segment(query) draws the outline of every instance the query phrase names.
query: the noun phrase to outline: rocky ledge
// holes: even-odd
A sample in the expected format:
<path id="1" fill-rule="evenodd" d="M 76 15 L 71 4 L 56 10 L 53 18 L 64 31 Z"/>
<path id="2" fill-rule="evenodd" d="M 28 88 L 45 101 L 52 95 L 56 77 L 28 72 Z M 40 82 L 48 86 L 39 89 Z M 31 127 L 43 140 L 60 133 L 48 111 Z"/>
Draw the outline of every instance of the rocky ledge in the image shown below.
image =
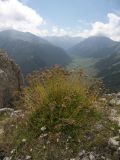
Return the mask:
<path id="1" fill-rule="evenodd" d="M 20 91 L 23 86 L 23 77 L 21 71 L 19 67 L 14 61 L 9 58 L 5 52 L 6 51 L 4 51 L 0 49 L 0 108 L 2 108 L 8 104 L 8 103 L 10 104 L 11 99 L 12 99 L 17 91 Z"/>

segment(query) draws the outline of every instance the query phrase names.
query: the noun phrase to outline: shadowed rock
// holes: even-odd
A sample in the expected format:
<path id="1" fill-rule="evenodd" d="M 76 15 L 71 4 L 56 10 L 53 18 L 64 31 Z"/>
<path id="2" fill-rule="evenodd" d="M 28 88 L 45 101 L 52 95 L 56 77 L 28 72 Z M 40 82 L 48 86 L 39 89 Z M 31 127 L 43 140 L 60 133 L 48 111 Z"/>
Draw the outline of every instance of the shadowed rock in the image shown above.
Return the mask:
<path id="1" fill-rule="evenodd" d="M 20 91 L 22 89 L 23 85 L 23 77 L 21 73 L 21 71 L 18 65 L 16 65 L 14 61 L 10 59 L 4 51 L 0 49 L 0 108 L 4 107 L 3 106 L 8 104 L 14 96 L 14 93 Z"/>

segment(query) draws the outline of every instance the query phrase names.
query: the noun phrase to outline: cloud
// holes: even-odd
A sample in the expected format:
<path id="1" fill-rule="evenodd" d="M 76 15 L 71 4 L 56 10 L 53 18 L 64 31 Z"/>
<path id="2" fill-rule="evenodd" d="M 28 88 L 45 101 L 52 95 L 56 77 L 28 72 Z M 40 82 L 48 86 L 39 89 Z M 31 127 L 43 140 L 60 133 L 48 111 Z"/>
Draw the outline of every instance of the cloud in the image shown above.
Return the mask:
<path id="1" fill-rule="evenodd" d="M 107 15 L 108 21 L 105 23 L 98 21 L 93 23 L 89 23 L 89 25 L 86 21 L 87 24 L 88 25 L 84 25 L 84 28 L 86 27 L 88 28 L 89 26 L 89 29 L 84 29 L 83 28 L 76 26 L 78 27 L 72 28 L 61 28 L 57 26 L 53 26 L 49 27 L 49 30 L 47 30 L 46 35 L 55 36 L 63 36 L 67 35 L 72 36 L 79 36 L 87 38 L 87 37 L 91 36 L 95 36 L 97 35 L 102 36 L 106 36 L 116 41 L 120 41 L 120 16 L 118 14 L 114 13 L 108 13 Z M 81 21 L 79 20 L 80 23 L 86 22 L 85 21 Z"/>
<path id="2" fill-rule="evenodd" d="M 53 35 L 61 36 L 67 34 L 67 32 L 62 28 L 58 27 L 54 25 L 51 25 L 47 24 L 45 20 L 33 9 L 27 6 L 27 4 L 28 0 L 0 0 L 0 31 L 8 29 L 13 29 L 25 32 L 29 32 L 33 33 L 37 35 L 44 36 L 50 35 L 55 36 Z"/>
<path id="3" fill-rule="evenodd" d="M 3 30 L 10 29 L 14 29 L 25 32 L 29 32 L 33 33 L 37 35 L 44 36 L 65 36 L 63 35 L 76 36 L 87 37 L 97 35 L 102 35 L 107 36 L 114 40 L 120 41 L 120 14 L 116 14 L 118 13 L 118 11 L 114 13 L 108 13 L 107 18 L 108 18 L 108 22 L 104 23 L 99 21 L 92 23 L 88 23 L 84 20 L 78 20 L 76 23 L 76 27 L 74 28 L 62 28 L 56 25 L 52 24 L 47 24 L 47 23 L 44 18 L 39 15 L 35 10 L 27 6 L 27 3 L 25 3 L 29 0 L 0 0 L 0 31 Z M 88 28 L 89 26 L 89 29 L 85 29 L 83 28 Z M 79 27 L 81 25 L 82 23 L 82 27 Z M 79 26 L 78 25 L 79 22 Z"/>
<path id="4" fill-rule="evenodd" d="M 55 35 L 60 36 L 67 35 L 68 34 L 67 31 L 66 31 L 62 28 L 56 27 L 58 26 L 53 26 L 51 32 L 52 36 L 57 36 Z"/>
<path id="5" fill-rule="evenodd" d="M 113 13 L 110 13 L 106 16 L 108 17 L 108 21 L 107 23 L 99 22 L 99 21 L 94 23 L 91 25 L 91 29 L 87 29 L 77 33 L 78 34 L 83 37 L 87 37 L 96 35 L 100 35 L 107 36 L 114 40 L 120 41 L 120 16 L 117 15 Z"/>
<path id="6" fill-rule="evenodd" d="M 20 1 L 16 0 L 0 0 L 0 30 L 10 29 L 14 29 L 22 31 L 28 31 L 34 33 L 40 33 L 39 27 L 46 22 L 44 20 L 37 12 Z"/>

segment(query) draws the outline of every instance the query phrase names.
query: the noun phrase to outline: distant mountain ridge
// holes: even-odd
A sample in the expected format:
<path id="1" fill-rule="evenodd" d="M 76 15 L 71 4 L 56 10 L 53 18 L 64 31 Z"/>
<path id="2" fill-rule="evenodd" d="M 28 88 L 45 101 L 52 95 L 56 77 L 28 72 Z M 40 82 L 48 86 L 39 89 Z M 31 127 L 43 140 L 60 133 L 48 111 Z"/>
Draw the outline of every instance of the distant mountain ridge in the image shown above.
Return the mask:
<path id="1" fill-rule="evenodd" d="M 77 37 L 65 36 L 48 36 L 43 38 L 45 39 L 54 45 L 55 45 L 64 49 L 67 50 L 77 44 L 84 40 L 85 39 L 81 37 Z"/>
<path id="2" fill-rule="evenodd" d="M 27 32 L 26 33 L 18 31 L 12 30 L 6 30 L 8 31 L 4 31 L 0 32 L 0 48 L 1 48 L 5 49 L 8 53 L 10 57 L 16 61 L 16 63 L 20 65 L 24 74 L 26 74 L 38 69 L 46 67 L 50 67 L 56 64 L 64 66 L 71 62 L 71 59 L 64 50 L 51 44 L 47 41 L 39 37 Z"/>
<path id="3" fill-rule="evenodd" d="M 60 45 L 64 44 L 66 42 L 65 46 L 60 47 L 56 47 L 54 43 L 51 42 L 46 39 L 42 38 L 27 32 L 21 32 L 13 30 L 6 30 L 8 31 L 4 31 L 0 32 L 0 48 L 6 49 L 4 50 L 8 52 L 10 58 L 14 59 L 15 60 L 17 64 L 19 64 L 24 74 L 30 73 L 33 71 L 41 69 L 41 68 L 50 67 L 56 64 L 63 66 L 65 66 L 69 64 L 72 60 L 72 59 L 69 55 L 73 56 L 78 57 L 82 60 L 82 58 L 90 58 L 97 59 L 97 63 L 92 65 L 96 68 L 98 72 L 97 76 L 102 79 L 106 87 L 107 88 L 111 91 L 116 91 L 120 90 L 120 42 L 118 42 L 114 41 L 107 37 L 101 36 L 94 36 L 83 40 L 66 51 L 63 48 L 67 46 L 66 44 L 70 45 L 74 42 L 71 42 L 71 44 L 68 43 L 69 41 L 71 38 L 66 36 L 66 37 L 48 37 L 54 39 L 58 43 L 60 39 L 62 43 Z M 68 42 L 64 39 L 69 39 Z M 80 40 L 78 37 L 78 41 Z M 63 42 L 62 39 L 63 38 Z M 58 38 L 58 42 L 57 41 Z"/>
<path id="4" fill-rule="evenodd" d="M 108 57 L 105 58 L 100 61 L 96 64 L 96 69 L 97 67 L 99 71 L 98 76 L 98 77 L 102 77 L 102 79 L 107 89 L 112 92 L 119 91 L 120 89 L 120 42 L 119 44 L 115 49 L 114 53 Z"/>
<path id="5" fill-rule="evenodd" d="M 114 41 L 109 38 L 101 36 L 93 36 L 95 37 L 90 37 L 86 39 L 80 43 L 69 49 L 69 53 L 73 56 L 73 55 L 82 59 L 92 58 L 96 58 L 98 62 L 95 65 L 94 63 L 94 67 L 97 71 L 98 72 L 97 77 L 101 78 L 103 81 L 107 90 L 111 92 L 118 91 L 120 90 L 120 42 L 118 42 Z"/>
<path id="6" fill-rule="evenodd" d="M 29 32 L 23 32 L 15 30 L 5 30 L 1 32 L 0 33 L 0 38 L 6 39 L 9 38 L 11 40 L 22 40 L 27 42 L 44 44 L 51 44 L 46 40 Z"/>
<path id="7" fill-rule="evenodd" d="M 75 55 L 81 57 L 87 57 L 102 58 L 110 55 L 113 54 L 116 47 L 119 43 L 120 42 L 116 42 L 106 37 L 100 36 L 92 36 L 94 37 L 90 37 L 86 39 L 80 43 L 71 48 L 70 48 L 68 52 L 73 55 Z"/>

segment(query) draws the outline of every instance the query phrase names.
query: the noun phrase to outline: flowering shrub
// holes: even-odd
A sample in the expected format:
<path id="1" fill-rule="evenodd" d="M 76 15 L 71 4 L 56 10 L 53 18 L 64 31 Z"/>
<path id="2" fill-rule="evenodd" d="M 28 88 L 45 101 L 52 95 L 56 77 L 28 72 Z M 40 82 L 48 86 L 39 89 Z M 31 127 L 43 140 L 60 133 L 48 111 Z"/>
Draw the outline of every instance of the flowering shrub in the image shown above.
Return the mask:
<path id="1" fill-rule="evenodd" d="M 96 102 L 101 93 L 101 84 L 96 81 L 90 83 L 86 77 L 83 72 L 69 72 L 57 66 L 54 68 L 40 72 L 36 72 L 28 76 L 28 85 L 23 92 L 22 103 L 27 111 L 28 113 L 24 121 L 18 125 L 17 131 L 14 131 L 14 141 L 13 146 L 16 146 L 16 151 L 15 157 L 18 153 L 22 155 L 29 152 L 34 159 L 52 159 L 70 159 L 71 156 L 77 155 L 78 152 L 83 149 L 87 150 L 103 148 L 107 145 L 107 141 L 110 136 L 115 133 L 110 129 L 117 126 L 110 121 L 104 108 L 95 105 Z M 26 139 L 26 143 L 22 144 L 22 148 L 20 148 L 22 139 Z M 30 151 L 32 147 L 32 153 Z"/>

